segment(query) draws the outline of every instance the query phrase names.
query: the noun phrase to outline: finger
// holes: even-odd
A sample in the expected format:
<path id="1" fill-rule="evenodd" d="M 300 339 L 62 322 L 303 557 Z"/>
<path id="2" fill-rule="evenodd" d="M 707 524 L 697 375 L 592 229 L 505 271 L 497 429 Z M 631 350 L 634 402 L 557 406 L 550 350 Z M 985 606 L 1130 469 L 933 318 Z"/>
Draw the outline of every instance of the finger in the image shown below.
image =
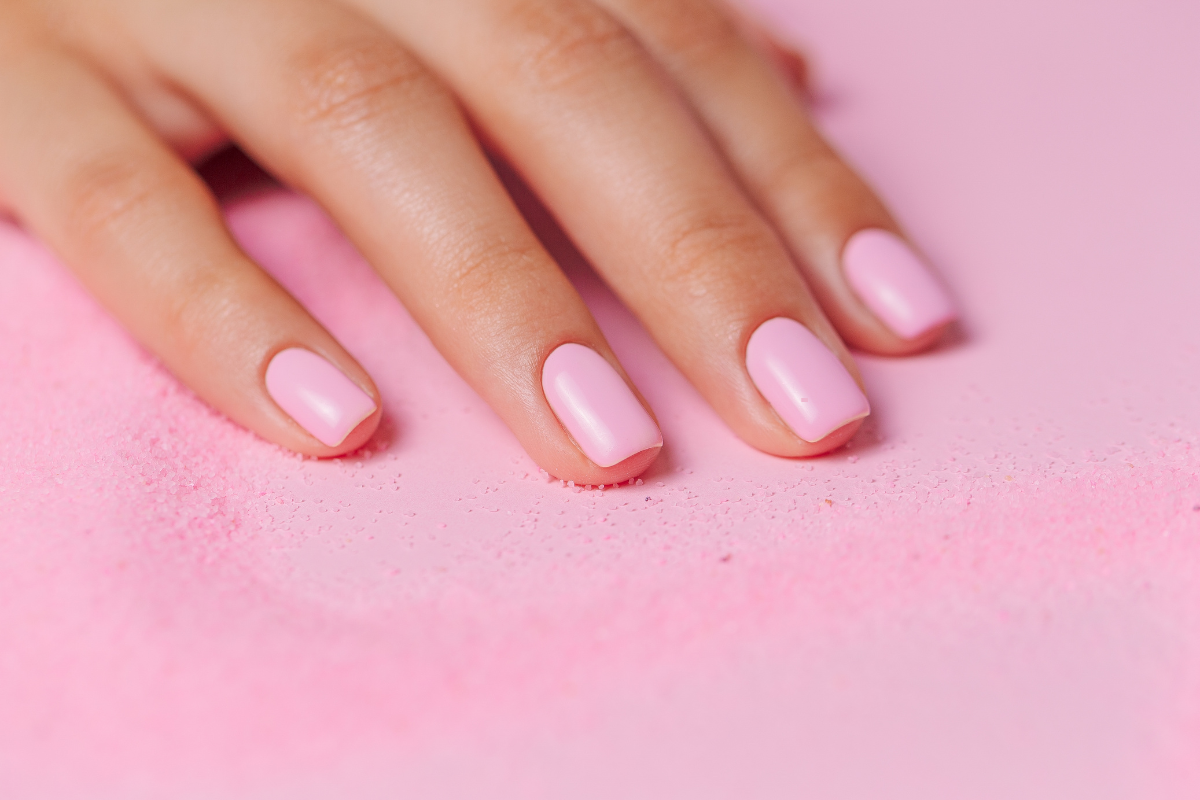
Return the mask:
<path id="1" fill-rule="evenodd" d="M 155 29 L 145 31 L 146 42 L 184 41 L 185 45 L 153 51 L 175 81 L 192 89 L 245 147 L 281 178 L 321 201 L 406 305 L 442 353 L 503 418 L 533 458 L 554 476 L 592 483 L 614 483 L 639 474 L 656 457 L 662 442 L 656 422 L 636 393 L 580 298 L 526 225 L 476 143 L 452 96 L 385 31 L 336 5 L 302 0 L 186 3 L 154 17 Z M 222 41 L 222 59 L 214 65 L 205 42 Z"/>
<path id="2" fill-rule="evenodd" d="M 692 103 L 759 204 L 786 239 L 823 308 L 847 341 L 866 350 L 888 354 L 912 353 L 932 345 L 955 315 L 951 299 L 876 195 L 819 135 L 785 78 L 769 62 L 732 17 L 711 0 L 599 0 L 627 24 L 666 67 Z"/>
<path id="3" fill-rule="evenodd" d="M 812 100 L 812 78 L 810 63 L 800 52 L 779 38 L 772 32 L 752 18 L 733 9 L 728 9 L 731 17 L 742 33 L 753 45 L 766 55 L 771 63 L 785 80 L 790 88 L 806 100 Z"/>
<path id="4" fill-rule="evenodd" d="M 365 372 L 297 303 L 240 252 L 223 226 L 218 207 L 196 176 L 128 111 L 106 85 L 70 57 L 37 45 L 13 46 L 0 53 L 0 193 L 26 224 L 63 257 L 90 290 L 173 372 L 214 407 L 269 440 L 308 455 L 331 456 L 357 448 L 371 436 L 379 421 L 379 395 Z"/>
<path id="5" fill-rule="evenodd" d="M 589 3 L 559 0 L 450 0 L 434 4 L 378 3 L 373 11 L 387 21 L 454 85 L 473 113 L 656 340 L 739 435 L 762 450 L 783 455 L 813 454 L 843 443 L 866 412 L 866 401 L 853 381 L 854 364 L 814 301 L 776 234 L 752 206 L 706 137 L 643 48 L 610 16 Z M 817 340 L 836 355 L 814 361 L 810 375 L 789 377 L 790 383 L 809 387 L 794 399 L 805 398 L 813 423 L 799 426 L 789 418 L 796 406 L 785 395 L 777 406 L 746 364 L 752 340 L 808 353 Z M 751 340 L 757 328 L 776 317 L 795 321 L 788 336 Z"/>

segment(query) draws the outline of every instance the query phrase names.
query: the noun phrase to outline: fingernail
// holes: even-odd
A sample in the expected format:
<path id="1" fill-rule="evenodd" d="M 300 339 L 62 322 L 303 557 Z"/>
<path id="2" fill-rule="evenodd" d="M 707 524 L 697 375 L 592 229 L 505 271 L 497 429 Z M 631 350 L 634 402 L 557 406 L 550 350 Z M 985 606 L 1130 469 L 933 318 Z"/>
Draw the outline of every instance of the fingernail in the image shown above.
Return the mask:
<path id="1" fill-rule="evenodd" d="M 843 250 L 843 269 L 850 284 L 865 304 L 877 317 L 902 338 L 912 339 L 957 317 L 953 302 L 927 266 L 905 241 L 895 234 L 879 229 L 866 229 L 853 234 Z"/>
<path id="2" fill-rule="evenodd" d="M 795 320 L 780 317 L 764 322 L 752 335 L 747 346 L 746 361 L 748 371 L 757 388 L 796 435 L 810 443 L 819 441 L 843 426 L 870 413 L 867 399 L 841 361 L 807 328 Z"/>
<path id="3" fill-rule="evenodd" d="M 602 468 L 613 466 L 638 453 L 664 444 L 658 427 L 616 370 L 597 352 L 581 344 L 569 343 L 560 346 L 551 353 L 543 367 L 542 384 L 545 395 L 553 411 L 589 459 Z"/>
<path id="4" fill-rule="evenodd" d="M 340 445 L 353 430 L 376 410 L 376 404 L 366 393 L 330 362 L 308 350 L 300 348 L 291 348 L 275 354 L 266 370 L 265 381 L 268 393 L 276 403 L 302 427 L 325 445 L 332 447 Z"/>

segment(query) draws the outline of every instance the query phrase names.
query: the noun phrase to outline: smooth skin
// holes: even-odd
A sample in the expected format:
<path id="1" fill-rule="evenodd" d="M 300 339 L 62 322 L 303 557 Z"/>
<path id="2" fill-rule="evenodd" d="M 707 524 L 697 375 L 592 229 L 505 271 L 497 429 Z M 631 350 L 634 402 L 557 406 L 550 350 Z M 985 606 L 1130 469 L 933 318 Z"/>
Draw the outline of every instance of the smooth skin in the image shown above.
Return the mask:
<path id="1" fill-rule="evenodd" d="M 559 345 L 572 342 L 589 346 L 627 377 L 581 299 L 522 218 L 487 160 L 484 144 L 514 166 L 626 305 L 735 432 L 754 447 L 779 456 L 814 456 L 846 443 L 861 420 L 810 444 L 791 432 L 755 387 L 745 367 L 746 342 L 763 321 L 786 316 L 810 328 L 857 377 L 843 339 L 866 351 L 904 356 L 936 343 L 941 326 L 908 341 L 889 331 L 853 293 L 842 274 L 839 255 L 850 236 L 868 227 L 900 232 L 881 202 L 815 131 L 790 80 L 802 72 L 802 61 L 708 0 L 8 0 L 0 15 L 0 205 L 49 244 L 138 339 L 211 405 L 271 441 L 308 455 L 335 456 L 362 447 L 380 423 L 378 409 L 335 448 L 318 442 L 275 404 L 263 385 L 268 363 L 279 351 L 300 346 L 325 357 L 381 405 L 372 379 L 310 315 L 236 246 L 208 189 L 189 166 L 232 140 L 284 183 L 317 199 L 389 284 L 442 353 L 502 417 L 537 463 L 555 477 L 593 484 L 622 482 L 642 472 L 659 454 L 655 447 L 605 469 L 589 461 L 551 411 L 541 386 L 542 364 Z"/>

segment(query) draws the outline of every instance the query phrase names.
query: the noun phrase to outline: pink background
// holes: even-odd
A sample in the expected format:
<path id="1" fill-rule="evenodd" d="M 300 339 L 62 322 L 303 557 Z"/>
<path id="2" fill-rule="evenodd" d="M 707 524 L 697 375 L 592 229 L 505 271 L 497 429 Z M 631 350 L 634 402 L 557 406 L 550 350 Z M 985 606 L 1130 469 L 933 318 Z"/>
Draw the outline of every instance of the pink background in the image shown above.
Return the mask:
<path id="1" fill-rule="evenodd" d="M 361 359 L 388 398 L 385 428 L 364 452 L 337 461 L 300 461 L 210 412 L 143 353 L 41 248 L 14 227 L 0 224 L 0 792 L 2 797 L 956 798 L 1200 798 L 1200 328 L 1195 309 L 1200 273 L 1200 5 L 1183 0 L 958 2 L 954 0 L 759 0 L 764 9 L 815 58 L 825 129 L 880 188 L 961 297 L 967 320 L 961 340 L 917 360 L 860 359 L 878 413 L 849 449 L 811 462 L 778 460 L 750 450 L 728 432 L 589 272 L 563 256 L 628 369 L 660 415 L 669 447 L 642 487 L 577 493 L 544 482 L 508 432 L 454 374 L 328 223 L 307 202 L 281 194 L 237 203 L 230 214 L 238 235 Z"/>

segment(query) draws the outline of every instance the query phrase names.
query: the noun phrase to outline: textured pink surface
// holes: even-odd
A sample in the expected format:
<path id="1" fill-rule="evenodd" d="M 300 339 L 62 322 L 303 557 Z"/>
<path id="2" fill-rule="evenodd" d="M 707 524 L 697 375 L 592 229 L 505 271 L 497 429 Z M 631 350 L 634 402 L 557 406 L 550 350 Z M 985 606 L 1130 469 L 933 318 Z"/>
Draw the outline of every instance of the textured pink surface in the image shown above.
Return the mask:
<path id="1" fill-rule="evenodd" d="M 780 22 L 816 55 L 826 129 L 882 188 L 963 302 L 967 334 L 956 344 L 912 361 L 861 358 L 876 414 L 850 449 L 810 463 L 771 459 L 738 443 L 588 272 L 572 271 L 633 378 L 656 409 L 669 445 L 642 488 L 573 493 L 543 482 L 504 427 L 462 383 L 334 231 L 307 202 L 283 196 L 244 202 L 230 213 L 239 236 L 371 369 L 386 399 L 384 428 L 366 450 L 340 461 L 302 461 L 260 441 L 206 409 L 138 349 L 43 250 L 12 227 L 0 226 L 0 789 L 2 797 L 961 798 L 1180 798 L 1200 795 L 1200 368 L 1200 239 L 1199 5 L 1163 0 L 1139 3 L 810 0 L 773 6 Z"/>

